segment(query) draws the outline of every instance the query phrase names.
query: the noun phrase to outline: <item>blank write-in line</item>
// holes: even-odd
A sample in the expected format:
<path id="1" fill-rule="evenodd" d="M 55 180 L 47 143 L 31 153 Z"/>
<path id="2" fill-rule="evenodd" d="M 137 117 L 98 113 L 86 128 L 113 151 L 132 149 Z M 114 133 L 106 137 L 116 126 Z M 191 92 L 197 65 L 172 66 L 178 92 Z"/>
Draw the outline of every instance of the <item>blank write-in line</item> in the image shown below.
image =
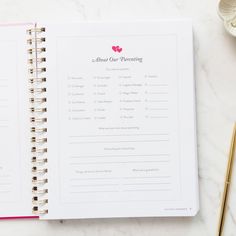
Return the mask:
<path id="1" fill-rule="evenodd" d="M 144 117 L 151 119 L 155 118 L 158 119 L 166 119 L 170 117 L 166 116 L 153 116 L 147 115 Z"/>
<path id="2" fill-rule="evenodd" d="M 155 95 L 159 94 L 164 95 L 168 94 L 168 92 L 148 92 L 145 94 L 151 95 Z"/>
<path id="3" fill-rule="evenodd" d="M 125 179 L 149 179 L 164 178 L 170 178 L 170 176 L 146 176 L 144 177 L 122 177 Z"/>
<path id="4" fill-rule="evenodd" d="M 72 187 L 98 187 L 113 186 L 117 186 L 120 184 L 93 184 L 91 185 L 69 185 Z"/>
<path id="5" fill-rule="evenodd" d="M 11 176 L 9 175 L 0 175 L 0 178 L 9 178 Z"/>
<path id="6" fill-rule="evenodd" d="M 112 191 L 74 191 L 72 192 L 71 190 L 70 194 L 74 194 L 89 193 L 111 193 L 126 192 L 168 192 L 173 190 L 170 189 L 136 189 L 132 190 L 126 190 L 120 191 L 116 190 Z"/>
<path id="7" fill-rule="evenodd" d="M 147 86 L 156 87 L 154 86 L 160 87 L 158 86 L 163 87 L 167 87 L 169 85 L 167 84 L 147 84 Z"/>
<path id="8" fill-rule="evenodd" d="M 146 108 L 146 110 L 151 111 L 167 111 L 170 109 L 166 108 Z"/>
<path id="9" fill-rule="evenodd" d="M 126 157 L 124 158 L 131 157 L 168 157 L 171 155 L 169 154 L 150 154 L 148 155 L 102 155 L 98 156 L 100 155 L 94 156 L 70 156 L 68 157 L 72 159 L 87 158 L 111 158 L 116 157 L 114 158 L 121 157 Z"/>
<path id="10" fill-rule="evenodd" d="M 96 193 L 110 193 L 125 192 L 162 192 L 173 191 L 170 189 L 138 189 L 134 190 L 126 190 L 120 191 L 116 190 L 112 191 L 71 191 L 70 194 L 81 194 Z"/>
<path id="11" fill-rule="evenodd" d="M 119 177 L 102 177 L 94 178 L 90 177 L 92 178 L 73 178 L 69 180 L 72 181 L 79 181 L 82 180 L 80 181 L 95 180 L 107 180 L 122 179 Z"/>
<path id="12" fill-rule="evenodd" d="M 127 162 L 122 161 L 118 162 L 119 161 L 115 162 L 78 162 L 70 163 L 70 165 L 91 165 L 106 164 L 123 164 L 138 163 L 167 163 L 171 161 L 167 160 L 161 160 L 159 161 L 125 161 Z"/>
<path id="13" fill-rule="evenodd" d="M 123 190 L 123 192 L 154 192 L 159 191 L 157 192 L 164 191 L 162 192 L 167 191 L 171 191 L 171 189 L 136 189 L 134 190 Z"/>
<path id="14" fill-rule="evenodd" d="M 117 179 L 115 180 L 120 179 L 118 180 L 127 179 L 157 179 L 170 178 L 170 176 L 147 176 L 145 177 L 100 177 L 96 178 L 90 177 L 92 178 L 72 178 L 68 180 L 71 181 L 80 181 L 95 180 L 113 180 Z"/>
<path id="15" fill-rule="evenodd" d="M 148 118 L 153 119 L 168 119 L 170 117 L 166 116 L 148 116 Z"/>
<path id="16" fill-rule="evenodd" d="M 161 139 L 157 140 L 140 140 L 124 141 L 96 141 L 92 142 L 94 141 L 82 142 L 83 141 L 79 142 L 70 142 L 68 143 L 72 145 L 75 144 L 89 144 L 94 143 L 92 144 L 97 143 L 138 143 L 142 142 L 140 143 L 149 142 L 147 143 L 156 142 L 167 142 L 170 140 L 168 139 Z"/>
<path id="17" fill-rule="evenodd" d="M 4 88 L 4 89 L 8 87 L 8 85 L 0 85 L 0 88 Z"/>
<path id="18" fill-rule="evenodd" d="M 145 100 L 145 102 L 153 103 L 157 103 L 168 102 L 168 100 Z"/>
<path id="19" fill-rule="evenodd" d="M 0 194 L 6 194 L 12 192 L 8 190 L 5 191 L 0 191 Z"/>
<path id="20" fill-rule="evenodd" d="M 69 193 L 74 194 L 89 193 L 109 193 L 120 192 L 118 191 L 114 191 L 116 190 L 112 191 L 74 191 Z"/>
<path id="21" fill-rule="evenodd" d="M 132 183 L 122 184 L 125 185 L 129 186 L 142 185 L 168 185 L 172 183 L 168 182 L 166 183 Z"/>
<path id="22" fill-rule="evenodd" d="M 82 185 L 70 185 L 70 187 L 104 187 L 115 186 L 124 185 L 129 186 L 144 185 L 169 185 L 172 183 L 167 182 L 169 183 L 136 183 L 120 184 L 98 184 Z"/>
<path id="23" fill-rule="evenodd" d="M 159 134 L 153 133 L 154 134 L 150 133 L 146 133 L 148 134 L 124 134 L 108 135 L 70 135 L 69 138 L 85 137 L 113 137 L 128 136 L 169 136 L 169 133 L 157 133 Z"/>
<path id="24" fill-rule="evenodd" d="M 112 200 L 110 201 L 97 201 L 93 199 L 92 201 L 79 201 L 80 204 L 88 204 L 103 203 L 131 203 L 138 202 L 136 203 L 143 202 L 155 202 L 153 203 L 159 202 L 163 202 L 172 201 L 174 200 L 169 200 L 168 198 L 168 200 L 164 198 L 165 199 L 142 199 L 142 200 L 140 199 L 136 200 L 138 199 L 125 200 L 121 201 L 123 200 L 117 201 Z"/>

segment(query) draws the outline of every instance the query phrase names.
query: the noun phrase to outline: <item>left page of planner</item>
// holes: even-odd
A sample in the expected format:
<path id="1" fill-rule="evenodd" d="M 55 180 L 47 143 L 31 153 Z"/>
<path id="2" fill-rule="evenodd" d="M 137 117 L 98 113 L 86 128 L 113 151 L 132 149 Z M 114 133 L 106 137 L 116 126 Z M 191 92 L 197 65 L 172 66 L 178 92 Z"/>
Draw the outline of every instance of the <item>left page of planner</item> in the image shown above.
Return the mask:
<path id="1" fill-rule="evenodd" d="M 29 136 L 28 91 L 28 87 L 27 56 L 27 38 L 26 29 L 32 26 L 28 24 L 20 24 L 16 25 L 0 25 L 0 105 L 0 147 L 1 151 L 0 156 L 0 219 L 4 219 L 28 217 L 32 217 L 31 194 L 31 176 Z"/>

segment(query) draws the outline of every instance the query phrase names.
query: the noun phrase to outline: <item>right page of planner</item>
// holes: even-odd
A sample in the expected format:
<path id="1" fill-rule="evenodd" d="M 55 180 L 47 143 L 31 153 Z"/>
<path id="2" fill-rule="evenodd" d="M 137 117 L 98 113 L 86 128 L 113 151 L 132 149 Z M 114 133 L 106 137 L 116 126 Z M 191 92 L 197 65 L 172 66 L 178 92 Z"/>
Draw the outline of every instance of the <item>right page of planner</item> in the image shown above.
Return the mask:
<path id="1" fill-rule="evenodd" d="M 194 86 L 193 74 L 192 33 L 191 22 L 187 20 L 171 20 L 165 21 L 110 23 L 93 23 L 46 25 L 46 33 L 48 104 L 48 149 L 49 169 L 48 214 L 42 217 L 46 219 L 89 218 L 163 216 L 194 216 L 198 209 L 198 194 L 196 148 Z"/>

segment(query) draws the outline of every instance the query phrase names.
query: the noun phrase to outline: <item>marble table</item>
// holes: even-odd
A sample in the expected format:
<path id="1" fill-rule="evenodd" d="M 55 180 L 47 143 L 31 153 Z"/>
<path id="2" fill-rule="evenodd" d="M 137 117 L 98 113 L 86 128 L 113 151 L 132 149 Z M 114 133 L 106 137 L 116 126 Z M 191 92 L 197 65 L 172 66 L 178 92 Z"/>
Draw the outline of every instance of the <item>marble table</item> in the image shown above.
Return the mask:
<path id="1" fill-rule="evenodd" d="M 195 218 L 152 218 L 118 219 L 84 220 L 40 222 L 36 220 L 0 221 L 0 235 L 5 236 L 17 235 L 32 236 L 66 235 L 75 236 L 103 236 L 107 235 L 118 236 L 180 236 L 184 235 L 191 236 L 213 236 L 216 232 L 220 202 L 222 192 L 227 161 L 227 156 L 233 124 L 236 117 L 236 39 L 226 33 L 217 14 L 217 0 L 211 0 L 203 1 L 191 0 L 96 0 L 0 0 L 0 22 L 36 21 L 100 21 L 148 19 L 185 17 L 193 18 L 194 36 L 195 62 L 196 92 L 197 96 L 197 112 L 200 194 L 200 211 Z M 230 236 L 236 236 L 236 173 L 232 187 L 230 205 L 227 216 L 225 235 Z"/>

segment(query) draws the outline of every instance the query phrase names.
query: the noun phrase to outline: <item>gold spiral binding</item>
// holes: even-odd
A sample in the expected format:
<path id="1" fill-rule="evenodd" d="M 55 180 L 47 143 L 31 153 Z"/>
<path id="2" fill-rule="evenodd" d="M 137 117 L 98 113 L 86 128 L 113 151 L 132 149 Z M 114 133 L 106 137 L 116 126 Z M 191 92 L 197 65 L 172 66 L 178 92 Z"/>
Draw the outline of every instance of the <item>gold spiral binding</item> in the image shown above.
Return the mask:
<path id="1" fill-rule="evenodd" d="M 29 71 L 30 74 L 34 74 L 35 72 L 40 73 L 46 72 L 46 68 L 30 68 Z"/>
<path id="2" fill-rule="evenodd" d="M 47 148 L 39 148 L 34 146 L 34 147 L 31 148 L 31 152 L 34 153 L 42 154 L 47 153 Z"/>
<path id="3" fill-rule="evenodd" d="M 30 78 L 29 81 L 31 84 L 34 84 L 46 82 L 46 78 Z M 29 64 L 31 64 L 30 62 Z"/>
<path id="4" fill-rule="evenodd" d="M 39 195 L 44 195 L 49 192 L 48 191 L 47 189 L 41 189 L 37 186 L 34 186 L 32 189 L 32 193 Z"/>
<path id="5" fill-rule="evenodd" d="M 46 38 L 42 37 L 43 38 L 31 38 L 27 40 L 27 43 L 31 45 L 36 42 L 39 44 L 40 43 L 42 43 L 46 41 Z"/>
<path id="6" fill-rule="evenodd" d="M 42 27 L 43 28 L 38 28 L 35 24 L 35 27 L 31 29 L 27 30 L 27 33 L 30 35 L 32 35 L 32 33 L 36 33 L 34 34 L 45 32 L 46 30 L 46 29 Z"/>
<path id="7" fill-rule="evenodd" d="M 32 212 L 37 215 L 43 215 L 48 213 L 47 205 L 48 201 L 47 197 L 48 191 L 47 185 L 48 181 L 47 175 L 48 171 L 47 164 L 48 160 L 46 156 L 48 151 L 47 144 L 48 140 L 46 136 L 47 136 L 47 119 L 44 114 L 47 112 L 46 83 L 47 80 L 45 75 L 46 71 L 45 63 L 46 61 L 44 54 L 46 52 L 46 48 L 43 44 L 46 42 L 46 38 L 44 36 L 45 28 L 41 28 L 36 25 L 31 29 L 27 30 L 28 37 L 27 43 L 29 47 L 27 50 L 29 56 L 28 61 L 29 84 L 30 84 L 29 90 L 30 96 L 29 100 L 30 106 L 30 111 L 32 115 L 30 118 L 31 127 L 30 130 L 31 134 L 31 139 L 32 147 L 31 145 L 32 161 L 32 192 L 33 196 L 32 201 L 33 206 L 32 208 Z"/>
<path id="8" fill-rule="evenodd" d="M 48 203 L 48 200 L 46 199 L 41 200 L 37 197 L 36 196 L 32 198 L 32 202 L 33 204 L 44 205 Z"/>
<path id="9" fill-rule="evenodd" d="M 47 108 L 39 108 L 31 107 L 30 110 L 32 113 L 43 113 L 47 112 Z"/>
<path id="10" fill-rule="evenodd" d="M 33 133 L 42 134 L 47 133 L 47 128 L 43 128 L 31 127 L 31 132 Z"/>
<path id="11" fill-rule="evenodd" d="M 35 53 L 41 53 L 46 52 L 46 48 L 32 48 L 28 49 L 28 54 L 35 54 L 33 53 L 37 54 Z"/>
<path id="12" fill-rule="evenodd" d="M 40 175 L 46 174 L 48 171 L 45 167 L 44 169 L 40 167 L 41 168 L 37 168 L 36 166 L 33 166 L 32 169 L 32 173 Z M 36 187 L 38 186 L 33 186 Z"/>
<path id="13" fill-rule="evenodd" d="M 40 185 L 47 183 L 48 181 L 48 179 L 38 179 L 35 175 L 32 179 L 32 183 L 35 183 L 39 185 L 42 184 Z"/>
<path id="14" fill-rule="evenodd" d="M 31 123 L 35 123 L 39 124 L 46 123 L 47 122 L 47 118 L 41 118 L 31 117 L 30 120 Z"/>
<path id="15" fill-rule="evenodd" d="M 48 213 L 48 210 L 39 210 L 39 207 L 38 206 L 34 206 L 33 208 L 33 212 L 37 215 L 43 215 Z"/>
<path id="16" fill-rule="evenodd" d="M 46 62 L 46 58 L 40 58 L 34 59 L 36 58 L 30 58 L 29 60 L 28 58 L 28 63 L 31 64 L 38 63 L 39 64 L 45 62 Z"/>
<path id="17" fill-rule="evenodd" d="M 30 102 L 33 103 L 43 103 L 47 101 L 47 99 L 45 98 L 30 98 Z"/>
<path id="18" fill-rule="evenodd" d="M 32 163 L 43 164 L 43 166 L 46 162 L 47 164 L 47 158 L 38 158 L 34 156 L 33 158 L 32 156 Z"/>
<path id="19" fill-rule="evenodd" d="M 32 143 L 47 143 L 47 138 L 42 138 L 32 137 L 31 140 Z"/>
<path id="20" fill-rule="evenodd" d="M 46 92 L 46 88 L 30 88 L 30 93 L 34 94 L 37 93 L 45 93 Z"/>

